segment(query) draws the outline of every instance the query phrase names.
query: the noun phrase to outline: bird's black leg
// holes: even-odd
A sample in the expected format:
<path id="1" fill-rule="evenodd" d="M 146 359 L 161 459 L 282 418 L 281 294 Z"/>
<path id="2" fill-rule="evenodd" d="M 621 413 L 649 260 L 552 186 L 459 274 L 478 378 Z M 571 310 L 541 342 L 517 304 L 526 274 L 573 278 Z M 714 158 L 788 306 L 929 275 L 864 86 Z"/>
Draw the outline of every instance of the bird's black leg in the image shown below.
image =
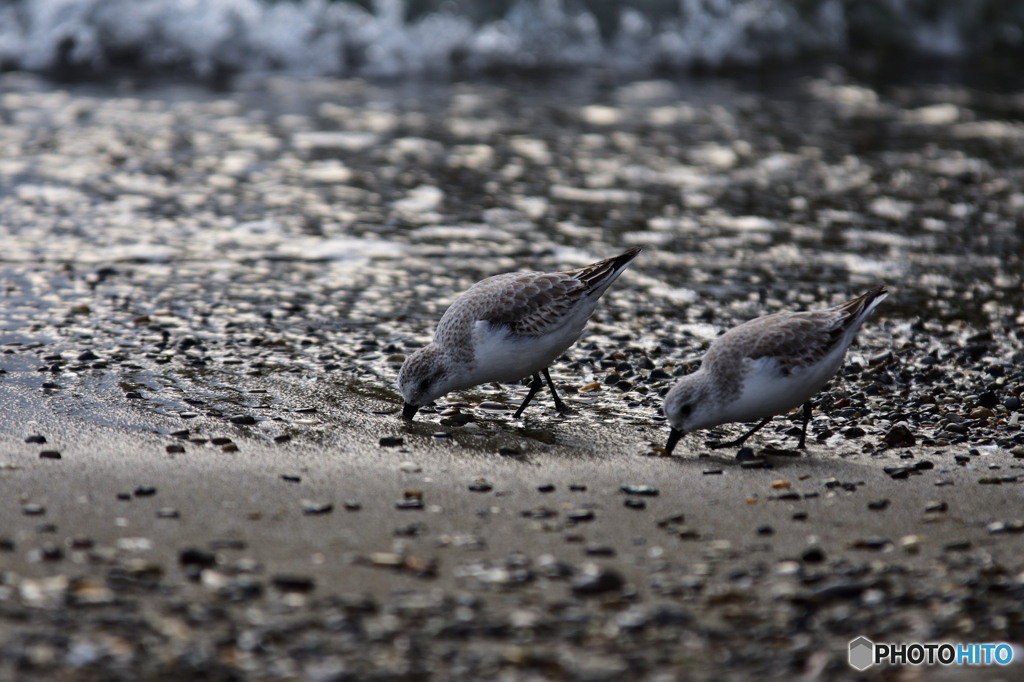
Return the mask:
<path id="1" fill-rule="evenodd" d="M 812 405 L 812 401 L 809 399 L 803 406 L 803 424 L 802 431 L 797 448 L 800 449 L 806 449 L 805 442 L 808 425 L 811 419 Z"/>
<path id="2" fill-rule="evenodd" d="M 728 447 L 741 446 L 752 435 L 762 428 L 771 420 L 774 415 L 773 415 L 766 418 L 760 423 L 749 431 L 733 441 L 723 443 L 721 442 L 712 443 L 707 446 L 713 449 L 719 449 Z"/>
<path id="3" fill-rule="evenodd" d="M 556 388 L 549 374 L 549 370 L 546 368 L 542 370 L 544 376 L 551 391 L 554 401 L 556 409 L 560 412 L 565 411 L 565 406 L 564 404 L 558 395 Z"/>
<path id="4" fill-rule="evenodd" d="M 514 419 L 518 419 L 524 410 L 535 395 L 542 387 L 542 381 L 539 374 L 534 374 L 533 379 L 528 394 L 514 414 Z"/>

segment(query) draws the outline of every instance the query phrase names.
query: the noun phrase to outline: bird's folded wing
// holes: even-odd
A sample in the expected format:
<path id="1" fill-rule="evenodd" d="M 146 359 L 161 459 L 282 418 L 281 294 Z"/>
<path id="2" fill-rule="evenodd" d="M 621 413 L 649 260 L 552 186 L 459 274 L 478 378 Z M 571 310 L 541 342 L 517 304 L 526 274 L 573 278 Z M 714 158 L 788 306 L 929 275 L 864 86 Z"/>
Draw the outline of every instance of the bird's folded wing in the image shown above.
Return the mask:
<path id="1" fill-rule="evenodd" d="M 512 334 L 519 336 L 541 336 L 559 327 L 585 293 L 587 288 L 584 283 L 566 273 L 514 273 L 501 288 L 500 294 L 486 312 L 479 317 L 493 325 L 507 327 Z"/>

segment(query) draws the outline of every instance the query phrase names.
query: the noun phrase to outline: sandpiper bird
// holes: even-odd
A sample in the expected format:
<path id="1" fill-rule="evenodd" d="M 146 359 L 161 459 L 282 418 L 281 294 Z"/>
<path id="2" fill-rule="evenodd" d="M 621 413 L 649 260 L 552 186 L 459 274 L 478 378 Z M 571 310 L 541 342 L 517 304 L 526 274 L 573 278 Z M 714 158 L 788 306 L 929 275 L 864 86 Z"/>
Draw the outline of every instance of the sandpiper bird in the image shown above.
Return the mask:
<path id="1" fill-rule="evenodd" d="M 398 387 L 404 399 L 403 417 L 411 420 L 420 408 L 450 391 L 463 389 L 487 382 L 511 382 L 532 375 L 533 381 L 526 397 L 514 414 L 517 419 L 542 386 L 541 373 L 549 386 L 557 409 L 565 409 L 547 370 L 552 362 L 579 339 L 601 296 L 639 253 L 640 248 L 631 248 L 619 256 L 597 262 L 579 269 L 559 272 L 516 272 L 490 277 L 472 286 L 450 306 L 440 320 L 433 341 L 408 357 L 399 372 Z"/>
<path id="2" fill-rule="evenodd" d="M 777 313 L 752 320 L 735 327 L 714 341 L 705 355 L 699 370 L 680 379 L 665 397 L 664 410 L 672 429 L 665 448 L 670 454 L 683 434 L 727 423 L 761 421 L 758 425 L 733 441 L 711 444 L 712 448 L 739 446 L 776 416 L 803 404 L 803 427 L 798 446 L 804 449 L 807 428 L 811 415 L 811 399 L 838 370 L 850 345 L 865 319 L 888 294 L 884 286 L 877 286 L 864 294 L 838 306 L 817 311 Z"/>

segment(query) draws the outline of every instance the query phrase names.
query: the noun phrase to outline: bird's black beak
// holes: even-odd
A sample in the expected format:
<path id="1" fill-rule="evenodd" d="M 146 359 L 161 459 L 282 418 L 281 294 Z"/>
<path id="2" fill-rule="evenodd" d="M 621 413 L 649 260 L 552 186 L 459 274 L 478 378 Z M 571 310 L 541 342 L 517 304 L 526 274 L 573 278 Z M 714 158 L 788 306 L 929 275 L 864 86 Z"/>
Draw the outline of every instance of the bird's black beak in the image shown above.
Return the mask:
<path id="1" fill-rule="evenodd" d="M 665 449 L 668 454 L 672 454 L 673 451 L 676 445 L 685 433 L 672 427 L 668 440 L 666 444 Z"/>
<path id="2" fill-rule="evenodd" d="M 413 405 L 408 403 L 404 403 L 402 415 L 405 420 L 411 421 L 414 417 L 420 408 L 420 406 Z"/>

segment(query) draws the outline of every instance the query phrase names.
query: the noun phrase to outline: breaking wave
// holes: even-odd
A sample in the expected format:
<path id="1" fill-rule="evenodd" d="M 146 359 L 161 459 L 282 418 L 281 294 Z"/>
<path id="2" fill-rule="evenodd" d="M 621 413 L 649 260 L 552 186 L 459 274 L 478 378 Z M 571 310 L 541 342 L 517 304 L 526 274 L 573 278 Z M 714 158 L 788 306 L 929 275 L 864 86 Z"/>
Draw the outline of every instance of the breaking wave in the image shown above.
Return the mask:
<path id="1" fill-rule="evenodd" d="M 370 2 L 309 0 L 0 0 L 0 68 L 36 71 L 66 70 L 103 73 L 113 68 L 179 69 L 204 77 L 221 72 L 281 71 L 300 75 L 395 77 L 508 69 L 560 69 L 596 66 L 624 70 L 755 65 L 768 61 L 788 61 L 814 54 L 843 54 L 854 51 L 885 55 L 896 52 L 960 59 L 1006 49 L 1019 50 L 1024 42 L 1024 0 L 680 0 L 670 3 L 653 0 L 579 0 L 575 3 L 556 0 L 411 0 L 374 0 Z"/>

